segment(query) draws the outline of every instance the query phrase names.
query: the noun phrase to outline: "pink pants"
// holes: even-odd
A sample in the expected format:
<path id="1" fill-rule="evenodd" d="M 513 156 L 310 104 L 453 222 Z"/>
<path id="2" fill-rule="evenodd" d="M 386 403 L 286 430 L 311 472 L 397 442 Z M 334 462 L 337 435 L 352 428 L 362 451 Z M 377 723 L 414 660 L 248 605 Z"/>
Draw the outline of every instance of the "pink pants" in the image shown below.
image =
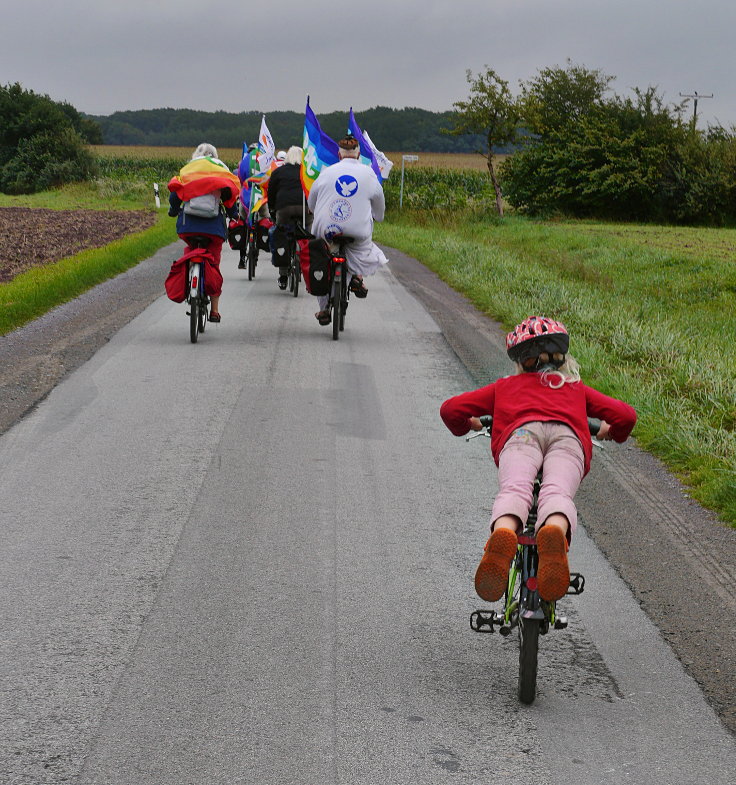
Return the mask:
<path id="1" fill-rule="evenodd" d="M 514 431 L 502 449 L 499 458 L 499 490 L 492 509 L 491 526 L 501 515 L 514 515 L 525 524 L 532 501 L 533 484 L 539 468 L 543 466 L 543 477 L 538 503 L 537 531 L 552 513 L 564 514 L 570 525 L 568 540 L 573 535 L 577 524 L 577 513 L 573 500 L 584 474 L 584 454 L 580 441 L 569 426 L 555 422 L 530 422 Z"/>

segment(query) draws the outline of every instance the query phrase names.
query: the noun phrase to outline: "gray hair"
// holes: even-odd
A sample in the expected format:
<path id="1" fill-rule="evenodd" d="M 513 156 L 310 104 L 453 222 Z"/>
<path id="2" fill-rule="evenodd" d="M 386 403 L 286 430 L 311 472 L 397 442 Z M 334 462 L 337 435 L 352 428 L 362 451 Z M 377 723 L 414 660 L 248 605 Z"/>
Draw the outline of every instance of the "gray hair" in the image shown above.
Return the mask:
<path id="1" fill-rule="evenodd" d="M 301 147 L 295 145 L 290 147 L 287 152 L 285 160 L 287 164 L 295 164 L 299 165 L 302 163 L 303 151 Z"/>
<path id="2" fill-rule="evenodd" d="M 218 153 L 216 148 L 212 145 L 208 143 L 200 143 L 192 155 L 192 160 L 199 158 L 205 157 L 218 158 Z"/>
<path id="3" fill-rule="evenodd" d="M 360 149 L 356 146 L 355 148 L 350 150 L 339 147 L 338 150 L 339 157 L 341 160 L 345 158 L 360 159 Z"/>

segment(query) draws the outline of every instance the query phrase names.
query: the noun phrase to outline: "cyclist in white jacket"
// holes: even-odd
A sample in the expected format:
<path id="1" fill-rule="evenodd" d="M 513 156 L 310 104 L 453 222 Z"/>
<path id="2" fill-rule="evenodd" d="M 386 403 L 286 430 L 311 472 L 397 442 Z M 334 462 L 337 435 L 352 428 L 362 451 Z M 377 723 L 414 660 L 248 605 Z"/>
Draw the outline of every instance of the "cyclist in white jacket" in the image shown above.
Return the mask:
<path id="1" fill-rule="evenodd" d="M 308 205 L 314 216 L 311 233 L 330 242 L 336 235 L 343 234 L 354 238 L 354 242 L 347 247 L 347 267 L 351 274 L 350 291 L 360 298 L 366 298 L 368 291 L 363 282 L 363 275 L 373 275 L 379 266 L 388 262 L 384 254 L 372 241 L 373 222 L 383 220 L 385 209 L 384 192 L 373 170 L 359 161 L 360 153 L 357 139 L 349 135 L 338 142 L 340 161 L 322 170 L 311 188 L 308 199 Z M 328 297 L 318 297 L 320 310 L 315 316 L 321 324 L 330 324 L 330 314 L 326 309 Z"/>

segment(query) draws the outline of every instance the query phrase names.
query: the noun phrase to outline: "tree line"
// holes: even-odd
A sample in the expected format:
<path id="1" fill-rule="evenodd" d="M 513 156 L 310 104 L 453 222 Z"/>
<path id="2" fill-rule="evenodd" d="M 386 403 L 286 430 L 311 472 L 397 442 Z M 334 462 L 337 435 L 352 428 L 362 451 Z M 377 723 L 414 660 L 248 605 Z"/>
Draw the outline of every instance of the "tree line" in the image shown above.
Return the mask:
<path id="1" fill-rule="evenodd" d="M 542 68 L 533 79 L 520 83 L 520 92 L 515 96 L 506 81 L 490 68 L 475 76 L 468 71 L 469 99 L 454 103 L 455 123 L 450 133 L 459 135 L 483 133 L 489 173 L 494 183 L 498 211 L 502 213 L 502 198 L 516 210 L 535 215 L 563 214 L 571 217 L 711 225 L 733 225 L 736 220 L 736 129 L 710 125 L 705 130 L 697 129 L 696 118 L 687 116 L 687 103 L 666 104 L 656 88 L 634 88 L 630 96 L 620 96 L 611 91 L 612 76 L 568 61 L 566 67 Z M 522 144 L 506 162 L 496 169 L 494 152 L 497 145 Z M 523 138 L 518 135 L 521 127 L 527 132 Z"/>
<path id="2" fill-rule="evenodd" d="M 224 111 L 208 112 L 186 109 L 160 108 L 150 110 L 120 111 L 107 116 L 89 116 L 101 129 L 104 143 L 114 145 L 195 146 L 204 139 L 211 140 L 219 147 L 238 147 L 257 139 L 263 114 L 277 146 L 281 148 L 302 144 L 304 113 L 291 111 L 229 113 Z M 473 152 L 483 140 L 478 134 L 454 141 L 442 131 L 451 125 L 453 112 L 433 112 L 417 108 L 396 109 L 378 106 L 362 112 L 356 112 L 356 118 L 362 129 L 366 131 L 381 150 L 427 152 Z M 336 140 L 346 134 L 349 110 L 317 115 L 323 131 Z"/>

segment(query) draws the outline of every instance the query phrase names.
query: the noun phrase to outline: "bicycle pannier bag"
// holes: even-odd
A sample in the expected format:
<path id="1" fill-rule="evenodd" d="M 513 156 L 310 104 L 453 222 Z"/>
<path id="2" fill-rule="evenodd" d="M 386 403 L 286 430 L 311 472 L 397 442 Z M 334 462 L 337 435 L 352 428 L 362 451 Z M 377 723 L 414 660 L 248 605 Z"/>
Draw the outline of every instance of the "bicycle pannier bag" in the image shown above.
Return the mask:
<path id="1" fill-rule="evenodd" d="M 297 242 L 298 252 L 302 274 L 308 292 L 315 296 L 324 296 L 330 293 L 330 278 L 332 257 L 327 244 L 322 238 L 299 238 Z"/>
<path id="2" fill-rule="evenodd" d="M 183 212 L 187 215 L 203 218 L 213 218 L 219 215 L 220 203 L 220 189 L 214 192 L 193 197 L 191 200 L 184 202 Z"/>
<path id="3" fill-rule="evenodd" d="M 276 224 L 271 235 L 272 251 L 273 255 L 272 262 L 275 266 L 285 266 L 288 262 L 287 256 L 288 244 L 288 232 L 285 226 Z"/>
<path id="4" fill-rule="evenodd" d="M 272 220 L 267 218 L 263 218 L 258 221 L 257 230 L 257 244 L 259 249 L 268 252 L 270 251 L 269 238 L 269 231 L 274 224 Z"/>
<path id="5" fill-rule="evenodd" d="M 229 221 L 228 232 L 228 242 L 231 249 L 236 250 L 242 250 L 245 248 L 247 236 L 247 229 L 243 220 L 233 219 Z"/>

